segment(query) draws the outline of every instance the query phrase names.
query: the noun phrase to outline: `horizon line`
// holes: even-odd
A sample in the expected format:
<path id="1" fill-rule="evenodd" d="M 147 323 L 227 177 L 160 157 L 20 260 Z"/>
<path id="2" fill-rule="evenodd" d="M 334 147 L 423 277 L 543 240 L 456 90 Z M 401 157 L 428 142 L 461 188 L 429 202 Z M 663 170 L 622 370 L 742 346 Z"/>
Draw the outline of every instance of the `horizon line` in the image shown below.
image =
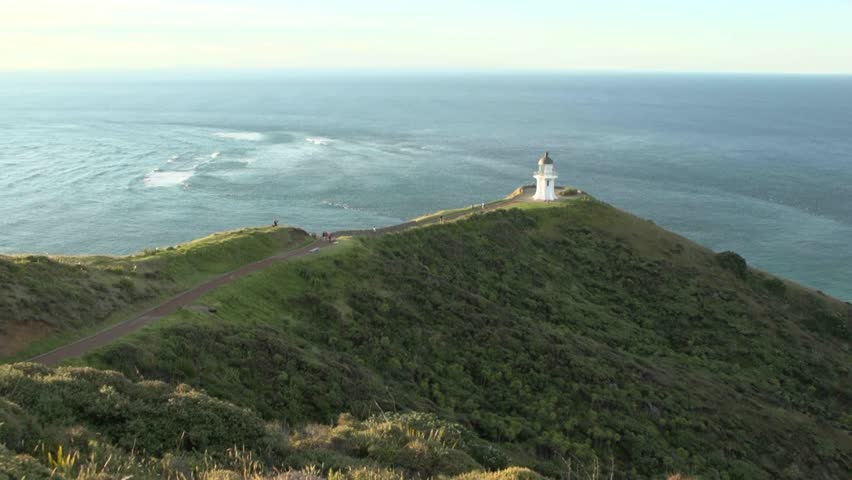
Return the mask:
<path id="1" fill-rule="evenodd" d="M 131 74 L 135 73 L 148 74 L 177 74 L 198 73 L 231 74 L 247 73 L 251 74 L 274 73 L 307 74 L 487 74 L 530 74 L 534 75 L 561 74 L 565 75 L 576 74 L 627 74 L 646 75 L 650 74 L 671 75 L 764 76 L 852 77 L 852 71 L 820 72 L 774 71 L 722 70 L 680 70 L 658 69 L 594 69 L 498 68 L 412 67 L 395 68 L 389 67 L 251 67 L 223 67 L 205 66 L 193 67 L 166 66 L 160 67 L 81 68 L 77 69 L 58 68 L 20 69 L 4 69 L 0 66 L 0 75 L 55 74 L 83 75 L 88 74 Z"/>

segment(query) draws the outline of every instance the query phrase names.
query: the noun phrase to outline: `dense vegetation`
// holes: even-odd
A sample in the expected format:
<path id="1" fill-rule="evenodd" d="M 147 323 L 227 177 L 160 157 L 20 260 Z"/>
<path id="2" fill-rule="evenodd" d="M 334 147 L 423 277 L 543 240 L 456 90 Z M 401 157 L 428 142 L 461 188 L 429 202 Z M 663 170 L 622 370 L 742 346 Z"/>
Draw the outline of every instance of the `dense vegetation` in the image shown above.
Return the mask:
<path id="1" fill-rule="evenodd" d="M 353 240 L 323 254 L 278 265 L 211 293 L 201 301 L 215 309 L 188 309 L 78 362 L 122 373 L 82 368 L 49 369 L 17 364 L 0 371 L 0 418 L 0 435 L 9 450 L 0 454 L 0 466 L 17 460 L 35 468 L 57 468 L 57 445 L 79 452 L 79 458 L 114 456 L 142 455 L 147 470 L 134 473 L 139 479 L 158 469 L 174 476 L 217 469 L 268 474 L 273 468 L 303 478 L 315 475 L 358 478 L 443 477 L 534 478 L 537 474 L 565 478 L 662 478 L 666 472 L 683 471 L 708 479 L 843 478 L 852 468 L 852 389 L 849 346 L 850 306 L 749 268 L 735 252 L 715 253 L 593 199 L 579 199 L 551 208 L 515 209 L 474 216 L 467 220 L 371 239 Z M 94 463 L 80 460 L 72 473 Z"/>
<path id="2" fill-rule="evenodd" d="M 473 458 L 475 454 L 488 460 L 489 448 L 464 428 L 425 413 L 384 414 L 361 421 L 343 414 L 334 426 L 308 425 L 290 432 L 279 423 L 267 423 L 254 412 L 214 398 L 184 385 L 172 386 L 156 381 L 131 382 L 119 373 L 86 368 L 50 368 L 26 363 L 0 367 L 0 445 L 0 478 L 47 478 L 54 475 L 76 478 L 266 478 L 274 475 L 268 465 L 287 465 L 287 478 L 315 478 L 322 473 L 338 479 L 367 478 L 395 480 L 414 475 L 428 477 L 466 475 L 465 480 L 477 480 L 484 467 Z M 524 468 L 501 470 L 498 480 L 534 480 L 540 476 Z"/>
<path id="3" fill-rule="evenodd" d="M 278 251 L 304 242 L 308 236 L 303 230 L 287 228 L 246 228 L 239 230 L 220 233 L 184 244 L 122 257 L 94 256 L 61 257 L 37 255 L 0 256 L 0 358 L 8 357 L 23 358 L 65 342 L 87 329 L 100 327 L 112 320 L 117 320 L 158 300 L 181 291 L 205 279 L 234 269 L 244 264 L 267 257 Z"/>

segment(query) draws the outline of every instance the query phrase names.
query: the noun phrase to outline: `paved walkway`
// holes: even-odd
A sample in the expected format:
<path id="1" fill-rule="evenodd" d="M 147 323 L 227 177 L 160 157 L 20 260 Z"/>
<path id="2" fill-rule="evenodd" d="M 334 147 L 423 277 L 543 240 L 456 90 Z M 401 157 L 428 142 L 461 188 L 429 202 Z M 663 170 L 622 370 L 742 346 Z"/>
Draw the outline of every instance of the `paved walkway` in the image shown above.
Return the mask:
<path id="1" fill-rule="evenodd" d="M 200 297 L 214 289 L 274 264 L 310 254 L 320 249 L 327 248 L 332 245 L 322 240 L 316 240 L 308 245 L 278 254 L 259 261 L 245 265 L 235 270 L 196 286 L 170 299 L 164 303 L 140 315 L 112 326 L 90 336 L 31 358 L 27 361 L 42 363 L 51 367 L 68 359 L 80 356 L 140 329 L 197 301 Z M 483 207 L 476 205 L 441 216 L 430 217 L 421 221 L 411 221 L 378 229 L 341 231 L 333 233 L 335 237 L 350 236 L 372 237 L 402 231 L 410 228 L 435 224 L 441 221 L 452 221 L 471 214 L 498 209 L 520 201 L 528 200 L 530 196 L 530 187 L 525 187 L 523 193 L 511 198 L 487 204 Z"/>

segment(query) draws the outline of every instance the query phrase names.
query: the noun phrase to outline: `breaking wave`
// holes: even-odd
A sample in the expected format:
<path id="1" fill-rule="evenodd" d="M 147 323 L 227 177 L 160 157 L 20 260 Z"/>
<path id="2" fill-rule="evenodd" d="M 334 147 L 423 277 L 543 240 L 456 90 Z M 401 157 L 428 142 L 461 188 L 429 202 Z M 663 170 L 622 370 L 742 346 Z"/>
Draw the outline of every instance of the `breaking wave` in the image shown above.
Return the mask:
<path id="1" fill-rule="evenodd" d="M 146 187 L 168 187 L 182 185 L 194 175 L 195 171 L 163 171 L 156 169 L 146 174 L 142 181 Z"/>
<path id="2" fill-rule="evenodd" d="M 322 200 L 320 203 L 323 205 L 346 210 L 362 211 L 362 209 L 352 206 L 347 203 L 337 202 L 326 200 Z"/>
<path id="3" fill-rule="evenodd" d="M 304 140 L 315 145 L 329 145 L 332 141 L 331 139 L 324 137 L 308 137 Z"/>

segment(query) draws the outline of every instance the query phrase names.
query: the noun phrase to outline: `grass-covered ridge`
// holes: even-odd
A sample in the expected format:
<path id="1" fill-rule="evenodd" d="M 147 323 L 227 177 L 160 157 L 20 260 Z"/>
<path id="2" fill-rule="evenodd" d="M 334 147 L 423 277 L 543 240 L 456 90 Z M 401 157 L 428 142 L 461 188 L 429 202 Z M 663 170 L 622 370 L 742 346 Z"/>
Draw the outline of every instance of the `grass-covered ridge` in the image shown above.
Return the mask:
<path id="1" fill-rule="evenodd" d="M 24 358 L 63 343 L 89 329 L 94 329 L 139 311 L 207 279 L 269 256 L 284 249 L 296 247 L 307 241 L 308 235 L 300 229 L 263 227 L 243 229 L 219 233 L 187 243 L 126 256 L 55 256 L 33 255 L 0 256 L 0 357 Z"/>
<path id="2" fill-rule="evenodd" d="M 263 419 L 295 425 L 332 421 L 345 411 L 361 419 L 382 412 L 424 411 L 463 426 L 496 450 L 503 462 L 489 467 L 521 465 L 553 477 L 565 473 L 566 465 L 613 464 L 619 475 L 650 479 L 668 471 L 686 471 L 707 478 L 796 478 L 800 476 L 841 478 L 852 466 L 849 330 L 850 306 L 748 268 L 736 254 L 718 254 L 591 198 L 550 208 L 499 211 L 458 222 L 355 242 L 342 251 L 279 265 L 210 294 L 203 302 L 218 307 L 215 314 L 188 310 L 84 360 L 92 365 L 117 369 L 130 377 L 188 384 L 253 411 Z"/>
<path id="3" fill-rule="evenodd" d="M 844 478 L 852 468 L 850 350 L 851 306 L 751 269 L 733 252 L 719 254 L 585 196 L 569 202 L 479 214 L 465 220 L 368 239 L 353 239 L 314 255 L 270 267 L 209 294 L 200 302 L 215 309 L 188 308 L 77 362 L 82 367 L 48 368 L 23 364 L 0 367 L 0 472 L 31 472 L 29 479 L 53 470 L 69 478 L 216 478 L 356 479 L 455 478 L 459 480 L 565 478 L 661 478 L 676 470 L 709 479 Z"/>

